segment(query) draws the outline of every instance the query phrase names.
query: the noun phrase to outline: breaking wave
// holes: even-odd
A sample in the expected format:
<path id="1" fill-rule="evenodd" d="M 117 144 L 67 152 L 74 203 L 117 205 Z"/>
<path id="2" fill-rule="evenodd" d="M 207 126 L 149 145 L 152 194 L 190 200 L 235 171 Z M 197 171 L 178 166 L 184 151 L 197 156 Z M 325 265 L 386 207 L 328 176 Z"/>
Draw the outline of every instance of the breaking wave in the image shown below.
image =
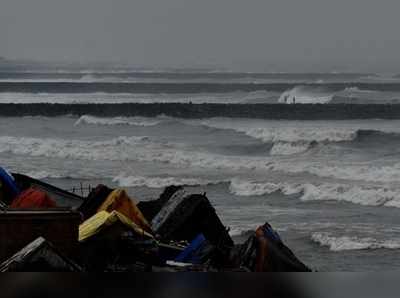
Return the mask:
<path id="1" fill-rule="evenodd" d="M 35 171 L 27 172 L 26 175 L 31 177 L 35 179 L 39 179 L 39 180 L 48 178 L 61 179 L 74 178 L 68 175 L 64 175 L 60 173 L 47 171 L 40 170 L 42 171 Z M 80 177 L 75 177 L 78 178 L 82 178 Z"/>
<path id="2" fill-rule="evenodd" d="M 204 168 L 237 170 L 246 169 L 254 169 L 260 166 L 260 161 L 256 158 L 232 156 L 227 156 L 211 153 L 186 150 L 179 144 L 153 141 L 147 137 L 120 137 L 103 141 L 73 140 L 45 138 L 38 138 L 18 137 L 2 136 L 0 139 L 0 153 L 10 153 L 18 155 L 25 155 L 39 157 L 85 160 L 135 161 L 148 162 L 157 162 L 176 165 L 184 167 L 199 167 Z"/>
<path id="3" fill-rule="evenodd" d="M 308 183 L 300 184 L 261 182 L 244 181 L 236 179 L 233 179 L 230 184 L 229 189 L 232 194 L 240 196 L 258 196 L 270 194 L 278 191 L 286 195 L 298 194 L 301 201 L 322 201 L 326 200 L 333 201 L 343 201 L 361 205 L 372 206 L 378 206 L 395 207 L 400 208 L 400 189 L 387 187 L 358 186 L 342 184 L 326 183 L 317 185 Z"/>
<path id="4" fill-rule="evenodd" d="M 150 177 L 136 176 L 132 176 L 121 174 L 113 179 L 113 182 L 117 183 L 121 187 L 134 187 L 145 186 L 151 188 L 163 188 L 172 185 L 196 186 L 205 185 L 217 184 L 223 181 L 217 181 L 209 180 L 198 178 L 192 178 L 170 177 Z"/>
<path id="5" fill-rule="evenodd" d="M 394 183 L 398 182 L 400 178 L 400 163 L 395 162 L 388 165 L 376 166 L 363 163 L 354 163 L 337 165 L 337 163 L 331 164 L 326 162 L 322 164 L 318 162 L 288 162 L 281 161 L 277 162 L 270 162 L 265 165 L 270 171 L 281 171 L 289 173 L 307 173 L 321 177 L 344 179 L 352 181 L 366 181 L 371 182 Z"/>
<path id="6" fill-rule="evenodd" d="M 364 238 L 344 236 L 338 237 L 334 237 L 327 233 L 321 233 L 313 233 L 311 237 L 312 241 L 322 246 L 327 247 L 332 251 L 337 252 L 341 251 L 358 250 L 388 249 L 400 249 L 400 241 L 396 240 L 385 240 L 381 241 L 373 238 Z"/>
<path id="7" fill-rule="evenodd" d="M 353 140 L 357 135 L 357 128 L 352 129 L 347 127 L 342 128 L 338 127 L 328 127 L 306 126 L 301 127 L 291 126 L 279 126 L 263 121 L 256 122 L 243 120 L 234 121 L 228 118 L 216 118 L 212 119 L 201 121 L 201 125 L 221 129 L 231 129 L 245 134 L 249 136 L 260 140 L 266 143 L 275 142 L 314 142 L 312 141 L 321 142 L 336 142 Z"/>
<path id="8" fill-rule="evenodd" d="M 0 153 L 4 153 L 6 152 L 18 155 L 41 156 L 53 158 L 67 158 L 92 160 L 101 159 L 112 160 L 129 159 L 129 153 L 125 149 L 133 148 L 137 145 L 143 145 L 151 143 L 148 137 L 120 137 L 109 140 L 103 141 L 71 140 L 59 139 L 41 138 L 17 137 L 3 136 L 0 139 Z"/>
<path id="9" fill-rule="evenodd" d="M 345 88 L 343 92 L 354 93 L 373 93 L 377 91 L 371 90 L 360 89 L 359 87 L 348 87 L 346 88 Z"/>
<path id="10" fill-rule="evenodd" d="M 99 179 L 112 179 L 107 175 L 101 174 L 97 171 L 89 169 L 64 170 L 62 169 L 56 170 L 52 170 L 29 170 L 24 172 L 24 174 L 35 179 L 41 180 L 48 179 L 56 179 L 77 180 L 81 182 L 84 180 Z M 20 172 L 20 167 L 17 167 L 14 172 Z"/>
<path id="11" fill-rule="evenodd" d="M 87 115 L 83 115 L 75 122 L 74 126 L 85 125 L 99 125 L 108 126 L 119 125 L 142 126 L 146 127 L 150 126 L 154 126 L 158 125 L 161 121 L 150 118 L 138 117 L 131 117 L 133 118 L 124 117 L 104 118 Z"/>
<path id="12" fill-rule="evenodd" d="M 380 142 L 390 142 L 400 138 L 400 129 L 395 127 L 378 129 L 370 129 L 370 126 L 362 127 L 325 127 L 314 124 L 297 127 L 295 126 L 279 126 L 275 127 L 273 123 L 263 122 L 234 121 L 226 118 L 216 118 L 202 121 L 201 124 L 208 127 L 233 130 L 259 140 L 267 144 L 271 144 L 270 155 L 290 155 L 304 152 L 318 145 L 324 145 L 332 143 L 355 142 L 363 141 Z"/>
<path id="13" fill-rule="evenodd" d="M 248 171 L 257 170 L 265 172 L 306 173 L 322 177 L 362 181 L 390 183 L 400 181 L 400 163 L 392 163 L 379 166 L 361 162 L 342 163 L 332 162 L 321 162 L 307 158 L 307 160 L 295 160 L 291 159 L 260 156 L 227 155 L 197 151 L 193 148 L 186 147 L 184 144 L 153 140 L 148 137 L 121 137 L 105 140 L 72 140 L 52 138 L 39 138 L 0 136 L 0 153 L 8 153 L 27 156 L 83 160 L 137 161 L 144 162 L 157 162 L 182 167 L 187 167 L 211 169 L 219 169 L 232 171 Z M 400 193 L 391 188 L 381 189 L 362 187 L 362 190 L 344 188 L 339 186 L 325 191 L 333 193 L 340 199 L 354 202 L 357 199 L 355 195 L 350 196 L 351 192 L 362 193 L 364 197 L 358 200 L 365 202 L 374 192 L 372 204 L 379 205 L 384 204 L 388 206 L 396 203 L 391 198 L 396 195 L 400 198 Z M 319 196 L 327 199 L 328 195 Z M 383 204 L 382 200 L 389 200 Z M 319 186 L 319 190 L 324 189 Z"/>
<path id="14" fill-rule="evenodd" d="M 316 85 L 300 85 L 287 90 L 281 94 L 278 100 L 279 103 L 288 104 L 329 104 L 327 103 L 336 104 L 340 103 L 365 104 L 371 104 L 398 103 L 399 94 L 398 90 L 375 88 L 367 88 L 372 86 L 343 86 L 343 89 L 333 88 L 330 86 L 321 84 L 320 86 Z"/>
<path id="15" fill-rule="evenodd" d="M 276 142 L 278 143 L 274 143 L 272 149 L 271 147 L 270 154 L 273 155 L 289 155 L 298 154 L 306 151 L 310 148 L 313 143 L 311 142 L 295 142 L 291 143 L 287 142 Z"/>
<path id="16" fill-rule="evenodd" d="M 238 132 L 243 133 L 253 138 L 260 140 L 264 143 L 271 144 L 272 146 L 270 152 L 271 155 L 289 155 L 301 153 L 320 143 L 351 141 L 357 138 L 358 133 L 357 129 L 341 128 L 293 127 L 275 127 L 271 126 L 267 127 L 255 127 L 255 125 L 240 121 L 233 122 L 228 119 L 211 119 L 202 122 L 202 125 L 220 129 L 231 129 Z"/>

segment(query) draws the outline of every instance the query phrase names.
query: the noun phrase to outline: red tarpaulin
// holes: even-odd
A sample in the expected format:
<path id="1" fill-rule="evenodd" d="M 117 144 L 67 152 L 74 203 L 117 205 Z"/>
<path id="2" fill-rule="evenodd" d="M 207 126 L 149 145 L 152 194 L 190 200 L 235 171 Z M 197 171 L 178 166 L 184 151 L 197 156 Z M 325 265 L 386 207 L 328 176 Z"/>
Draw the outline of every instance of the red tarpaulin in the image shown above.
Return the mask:
<path id="1" fill-rule="evenodd" d="M 32 188 L 27 189 L 18 196 L 15 199 L 12 203 L 10 207 L 13 208 L 52 208 L 56 207 L 56 202 L 52 199 L 45 193 L 39 190 L 34 189 Z"/>

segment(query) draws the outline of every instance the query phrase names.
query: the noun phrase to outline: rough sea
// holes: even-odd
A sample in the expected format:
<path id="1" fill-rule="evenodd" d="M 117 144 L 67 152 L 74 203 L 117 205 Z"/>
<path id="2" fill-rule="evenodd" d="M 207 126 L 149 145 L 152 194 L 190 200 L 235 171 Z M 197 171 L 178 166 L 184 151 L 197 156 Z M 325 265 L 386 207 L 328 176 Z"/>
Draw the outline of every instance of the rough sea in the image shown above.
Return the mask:
<path id="1" fill-rule="evenodd" d="M 24 173 L 68 190 L 104 183 L 113 187 L 126 188 L 137 201 L 155 199 L 169 184 L 184 184 L 191 192 L 206 192 L 222 220 L 238 243 L 246 239 L 250 231 L 267 221 L 278 230 L 283 239 L 299 258 L 313 269 L 323 271 L 378 271 L 399 269 L 400 258 L 400 120 L 356 119 L 338 121 L 328 120 L 309 121 L 232 118 L 227 117 L 195 119 L 174 118 L 164 115 L 150 118 L 142 117 L 101 117 L 90 115 L 66 115 L 58 117 L 35 116 L 31 117 L 0 117 L 0 165 L 13 172 Z M 154 70 L 102 67 L 90 69 L 67 66 L 7 65 L 0 67 L 0 103 L 70 103 L 159 103 L 180 102 L 197 104 L 210 103 L 282 103 L 293 104 L 320 103 L 388 104 L 400 102 L 400 77 L 393 75 L 328 73 L 324 74 L 278 73 L 239 73 L 216 70 Z"/>

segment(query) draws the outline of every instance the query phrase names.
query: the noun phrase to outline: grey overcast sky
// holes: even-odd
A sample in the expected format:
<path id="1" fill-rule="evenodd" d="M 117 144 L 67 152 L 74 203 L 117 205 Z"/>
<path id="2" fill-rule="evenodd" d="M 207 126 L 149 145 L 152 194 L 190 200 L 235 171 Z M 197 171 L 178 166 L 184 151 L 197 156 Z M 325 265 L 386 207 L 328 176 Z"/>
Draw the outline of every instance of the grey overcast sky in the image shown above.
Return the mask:
<path id="1" fill-rule="evenodd" d="M 165 66 L 179 67 L 218 66 L 241 70 L 313 71 L 400 71 L 400 0 L 183 0 L 0 0 L 0 56 L 22 59 L 77 61 L 112 61 L 152 67 Z"/>

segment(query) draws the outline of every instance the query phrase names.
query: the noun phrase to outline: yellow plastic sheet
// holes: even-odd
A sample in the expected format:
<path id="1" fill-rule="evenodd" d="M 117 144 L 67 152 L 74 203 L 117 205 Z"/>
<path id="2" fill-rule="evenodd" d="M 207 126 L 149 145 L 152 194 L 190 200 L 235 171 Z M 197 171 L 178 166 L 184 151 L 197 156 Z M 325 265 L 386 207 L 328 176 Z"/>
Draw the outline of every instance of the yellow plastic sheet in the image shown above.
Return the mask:
<path id="1" fill-rule="evenodd" d="M 116 189 L 111 193 L 99 208 L 97 212 L 104 211 L 111 212 L 115 210 L 124 215 L 137 225 L 146 231 L 151 233 L 152 231 L 151 227 L 139 209 L 131 198 L 127 194 L 124 190 L 120 189 Z"/>
<path id="2" fill-rule="evenodd" d="M 125 216 L 118 211 L 114 211 L 110 213 L 106 211 L 101 211 L 90 218 L 80 225 L 79 230 L 79 241 L 82 242 L 97 234 L 107 227 L 111 226 L 116 223 L 119 222 L 123 223 L 126 226 L 131 229 L 136 233 L 145 237 L 152 238 L 154 237 L 144 230 Z"/>

